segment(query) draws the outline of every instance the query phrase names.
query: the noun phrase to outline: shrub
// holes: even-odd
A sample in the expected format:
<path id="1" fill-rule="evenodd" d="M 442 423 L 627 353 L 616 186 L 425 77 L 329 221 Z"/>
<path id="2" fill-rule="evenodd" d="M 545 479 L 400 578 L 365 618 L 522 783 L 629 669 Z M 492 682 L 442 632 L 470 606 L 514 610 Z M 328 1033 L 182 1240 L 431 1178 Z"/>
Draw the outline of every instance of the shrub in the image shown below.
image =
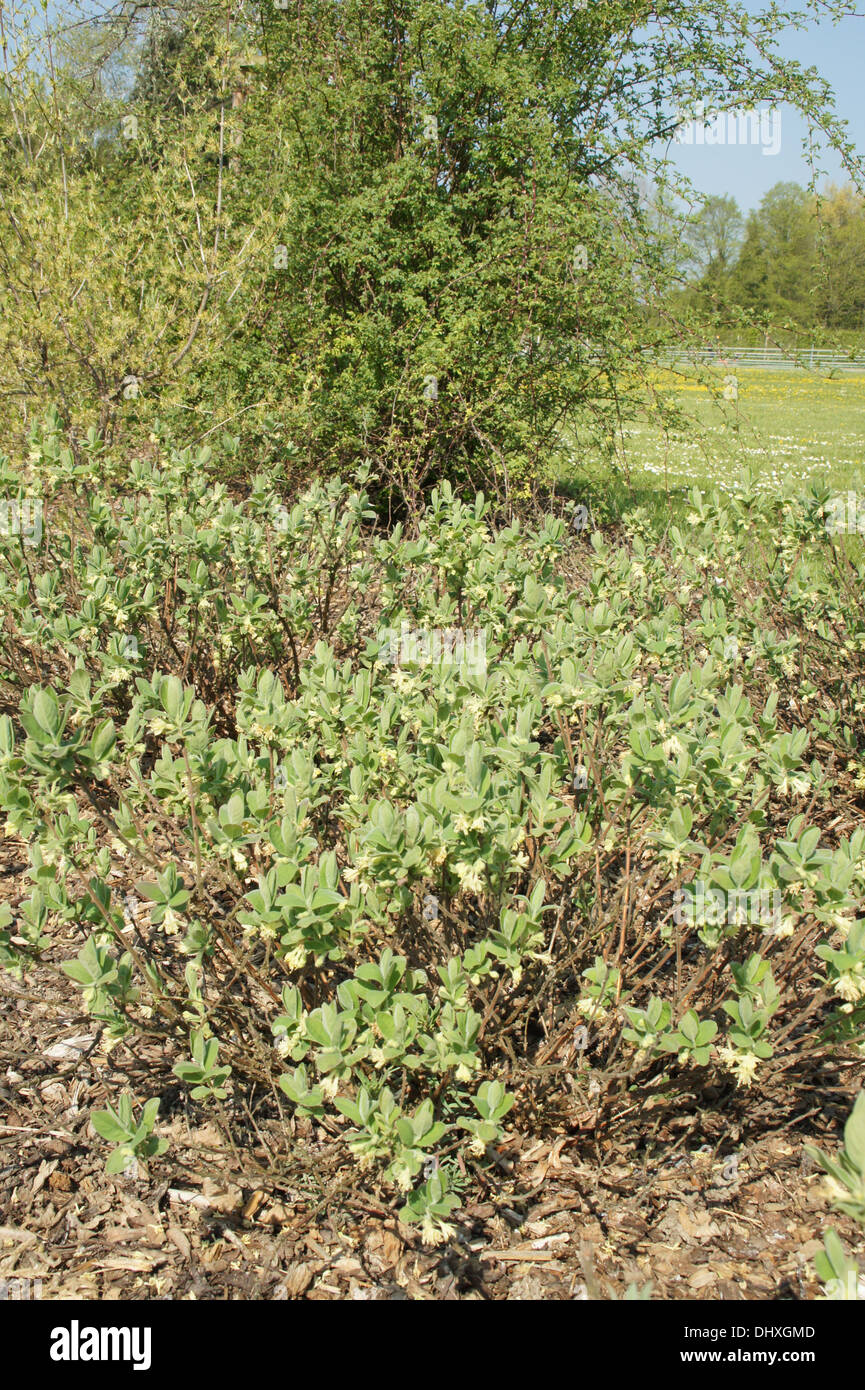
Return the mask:
<path id="1" fill-rule="evenodd" d="M 29 845 L 30 894 L 0 922 L 4 966 L 22 973 L 76 940 L 64 967 L 120 1069 L 140 1034 L 163 1041 L 166 1073 L 151 1078 L 161 1103 L 178 1080 L 229 1129 L 239 1130 L 243 1095 L 264 1092 L 301 1136 L 320 1129 L 398 1193 L 430 1241 L 446 1236 L 468 1163 L 486 1163 L 529 1104 L 572 1113 L 586 1085 L 606 1112 L 711 1079 L 744 1095 L 763 1078 L 864 1044 L 865 930 L 854 914 L 865 883 L 865 830 L 834 820 L 833 797 L 861 775 L 863 622 L 858 597 L 862 562 L 826 532 L 827 493 L 782 503 L 694 494 L 688 519 L 649 543 L 638 515 L 618 542 L 550 515 L 533 529 L 493 525 L 484 496 L 466 505 L 443 483 L 413 533 L 372 527 L 364 477 L 315 485 L 287 508 L 273 478 L 257 477 L 241 499 L 213 480 L 210 451 L 173 451 L 124 471 L 94 440 L 77 464 L 50 421 L 34 433 L 29 474 L 4 474 L 7 488 L 40 504 L 41 536 L 0 535 L 0 800 L 7 831 Z M 110 1121 L 123 1158 L 150 1139 L 128 1110 Z"/>
<path id="2" fill-rule="evenodd" d="M 845 1125 L 843 1146 L 836 1159 L 831 1159 L 820 1150 L 812 1147 L 807 1150 L 829 1175 L 829 1184 L 835 1207 L 865 1227 L 865 1092 L 861 1092 Z M 824 1284 L 824 1298 L 832 1300 L 865 1300 L 865 1279 L 856 1262 L 849 1258 L 836 1232 L 831 1228 L 824 1239 L 824 1251 L 817 1256 L 815 1263 L 817 1272 Z"/>

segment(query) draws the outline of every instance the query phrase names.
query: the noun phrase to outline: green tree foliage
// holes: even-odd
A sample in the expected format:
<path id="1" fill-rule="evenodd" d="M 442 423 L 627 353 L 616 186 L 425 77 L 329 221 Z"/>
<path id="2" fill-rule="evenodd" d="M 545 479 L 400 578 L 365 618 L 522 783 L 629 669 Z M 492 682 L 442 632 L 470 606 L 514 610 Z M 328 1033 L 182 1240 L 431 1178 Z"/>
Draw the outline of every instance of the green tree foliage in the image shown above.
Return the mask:
<path id="1" fill-rule="evenodd" d="M 771 317 L 789 318 L 801 324 L 811 324 L 814 318 L 815 252 L 815 230 L 810 199 L 806 191 L 794 183 L 778 183 L 765 195 L 758 210 L 748 216 L 743 248 L 735 272 L 736 297 L 747 306 Z"/>
<path id="2" fill-rule="evenodd" d="M 862 329 L 865 324 L 865 198 L 851 186 L 827 186 L 821 194 L 811 193 L 793 182 L 775 184 L 744 224 L 738 205 L 731 196 L 710 196 L 692 216 L 679 260 L 689 284 L 685 299 L 701 313 L 718 315 L 725 324 L 735 325 L 737 311 L 745 310 L 752 320 L 827 331 Z"/>
<path id="3" fill-rule="evenodd" d="M 823 263 L 824 272 L 818 279 L 816 295 L 818 317 L 826 326 L 860 330 L 865 328 L 865 199 L 849 188 L 829 187 L 819 205 L 820 228 L 825 239 L 826 253 Z"/>
<path id="4" fill-rule="evenodd" d="M 0 213 L 0 396 L 8 425 L 58 401 L 65 415 L 139 444 L 166 417 L 199 438 L 227 424 L 241 436 L 241 456 L 263 462 L 294 453 L 300 470 L 338 471 L 358 458 L 374 459 L 379 479 L 413 499 L 441 476 L 522 491 L 545 470 L 587 446 L 610 455 L 621 423 L 646 398 L 638 351 L 668 338 L 674 231 L 643 193 L 650 182 L 663 205 L 670 183 L 663 155 L 683 110 L 699 99 L 720 109 L 782 99 L 816 112 L 813 76 L 771 60 L 778 15 L 754 16 L 727 0 L 664 0 L 663 14 L 639 0 L 594 4 L 347 0 L 282 4 L 192 0 L 168 6 L 122 4 L 101 24 L 46 32 L 39 8 L 0 4 L 7 36 L 0 134 L 4 147 Z M 842 129 L 821 104 L 821 125 L 852 160 Z M 795 288 L 785 283 L 774 298 L 784 312 Z M 758 284 L 762 249 L 749 252 Z"/>
<path id="5" fill-rule="evenodd" d="M 714 301 L 729 302 L 734 281 L 734 272 L 741 244 L 744 222 L 738 205 L 734 197 L 713 195 L 706 200 L 693 217 L 688 227 L 686 240 L 688 260 L 698 275 L 698 294 L 701 304 L 709 305 Z"/>

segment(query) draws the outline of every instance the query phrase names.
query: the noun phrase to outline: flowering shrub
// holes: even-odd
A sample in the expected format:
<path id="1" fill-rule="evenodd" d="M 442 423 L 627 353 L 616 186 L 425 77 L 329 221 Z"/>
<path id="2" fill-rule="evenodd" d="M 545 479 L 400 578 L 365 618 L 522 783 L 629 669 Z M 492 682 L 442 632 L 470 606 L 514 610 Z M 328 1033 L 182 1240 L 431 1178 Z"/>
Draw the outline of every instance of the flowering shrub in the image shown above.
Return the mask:
<path id="1" fill-rule="evenodd" d="M 573 531 L 565 517 L 496 527 L 482 495 L 467 503 L 442 484 L 414 532 L 377 532 L 364 477 L 318 485 L 287 506 L 275 477 L 256 477 L 242 497 L 214 481 L 209 450 L 172 452 L 118 467 L 95 438 L 74 458 L 51 417 L 35 431 L 26 472 L 1 464 L 8 495 L 40 500 L 44 534 L 35 548 L 19 534 L 0 535 L 0 802 L 7 832 L 29 845 L 30 893 L 0 916 L 0 962 L 20 974 L 74 936 L 78 949 L 63 967 L 119 1067 L 140 1034 L 163 1039 L 168 1064 L 153 1093 L 179 1083 L 231 1127 L 247 1090 L 265 1087 L 299 1137 L 323 1130 L 397 1193 L 430 1242 L 445 1238 L 468 1163 L 487 1163 L 536 1090 L 547 1084 L 560 1106 L 592 1071 L 599 1104 L 707 1069 L 744 1090 L 822 1050 L 859 1049 L 865 1039 L 865 925 L 855 917 L 865 884 L 865 829 L 831 814 L 838 787 L 862 784 L 862 563 L 825 532 L 822 494 L 780 503 L 693 497 L 689 517 L 653 540 L 637 513 L 620 539 Z M 152 1095 L 137 1126 L 129 1102 L 93 1122 L 125 1158 L 160 1156 Z M 485 663 L 457 661 L 428 635 L 456 630 L 484 634 Z M 424 659 L 389 660 L 391 635 L 424 634 Z M 781 904 L 763 918 L 742 903 Z"/>
<path id="2" fill-rule="evenodd" d="M 844 1130 L 844 1145 L 836 1159 L 831 1159 L 820 1150 L 812 1147 L 807 1151 L 829 1174 L 828 1185 L 836 1208 L 865 1227 L 865 1090 L 858 1097 Z M 824 1284 L 823 1298 L 831 1300 L 865 1300 L 865 1277 L 854 1260 L 850 1259 L 834 1229 L 829 1229 L 824 1240 L 824 1250 L 818 1254 L 815 1263 L 818 1274 Z"/>

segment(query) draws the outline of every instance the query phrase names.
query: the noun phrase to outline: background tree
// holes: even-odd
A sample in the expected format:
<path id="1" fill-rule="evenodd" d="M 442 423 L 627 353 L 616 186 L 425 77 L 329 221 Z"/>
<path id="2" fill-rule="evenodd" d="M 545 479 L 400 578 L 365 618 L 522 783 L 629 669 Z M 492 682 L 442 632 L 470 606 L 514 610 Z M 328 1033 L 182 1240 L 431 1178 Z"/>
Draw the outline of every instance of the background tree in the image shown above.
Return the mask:
<path id="1" fill-rule="evenodd" d="M 825 253 L 821 258 L 816 295 L 816 310 L 822 324 L 829 328 L 865 329 L 865 199 L 851 187 L 840 188 L 831 185 L 817 202 L 816 209 L 821 234 L 824 239 Z"/>
<path id="2" fill-rule="evenodd" d="M 726 305 L 730 301 L 732 288 L 732 274 L 740 249 L 744 224 L 741 212 L 733 196 L 709 196 L 688 223 L 686 235 L 687 260 L 697 281 L 696 290 L 696 302 L 702 307 Z"/>
<path id="3" fill-rule="evenodd" d="M 806 327 L 815 321 L 816 245 L 816 225 L 812 198 L 796 183 L 783 182 L 775 185 L 764 197 L 758 209 L 747 218 L 744 243 L 735 271 L 735 297 L 747 307 L 777 319 L 788 319 Z"/>

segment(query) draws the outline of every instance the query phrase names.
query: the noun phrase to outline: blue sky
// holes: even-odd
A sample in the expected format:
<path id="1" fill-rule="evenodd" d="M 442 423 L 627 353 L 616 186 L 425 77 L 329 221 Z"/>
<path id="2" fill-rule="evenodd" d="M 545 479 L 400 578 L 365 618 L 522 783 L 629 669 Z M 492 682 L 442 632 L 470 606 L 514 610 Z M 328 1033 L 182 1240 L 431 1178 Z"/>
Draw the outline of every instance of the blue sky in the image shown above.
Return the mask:
<path id="1" fill-rule="evenodd" d="M 674 163 L 704 194 L 733 195 L 744 212 L 756 207 L 765 193 L 778 181 L 791 180 L 806 186 L 811 176 L 802 148 L 808 130 L 805 121 L 790 106 L 780 106 L 780 147 L 776 155 L 764 154 L 760 145 L 708 146 L 673 144 L 669 153 Z M 817 68 L 834 90 L 837 116 L 848 122 L 848 136 L 859 152 L 865 155 L 865 15 L 845 17 L 836 25 L 825 19 L 809 24 L 808 29 L 786 31 L 779 40 L 779 51 L 786 57 Z M 819 164 L 827 173 L 818 183 L 821 187 L 827 178 L 837 183 L 848 182 L 839 158 L 831 151 L 825 151 Z M 767 122 L 766 144 L 770 133 Z"/>

